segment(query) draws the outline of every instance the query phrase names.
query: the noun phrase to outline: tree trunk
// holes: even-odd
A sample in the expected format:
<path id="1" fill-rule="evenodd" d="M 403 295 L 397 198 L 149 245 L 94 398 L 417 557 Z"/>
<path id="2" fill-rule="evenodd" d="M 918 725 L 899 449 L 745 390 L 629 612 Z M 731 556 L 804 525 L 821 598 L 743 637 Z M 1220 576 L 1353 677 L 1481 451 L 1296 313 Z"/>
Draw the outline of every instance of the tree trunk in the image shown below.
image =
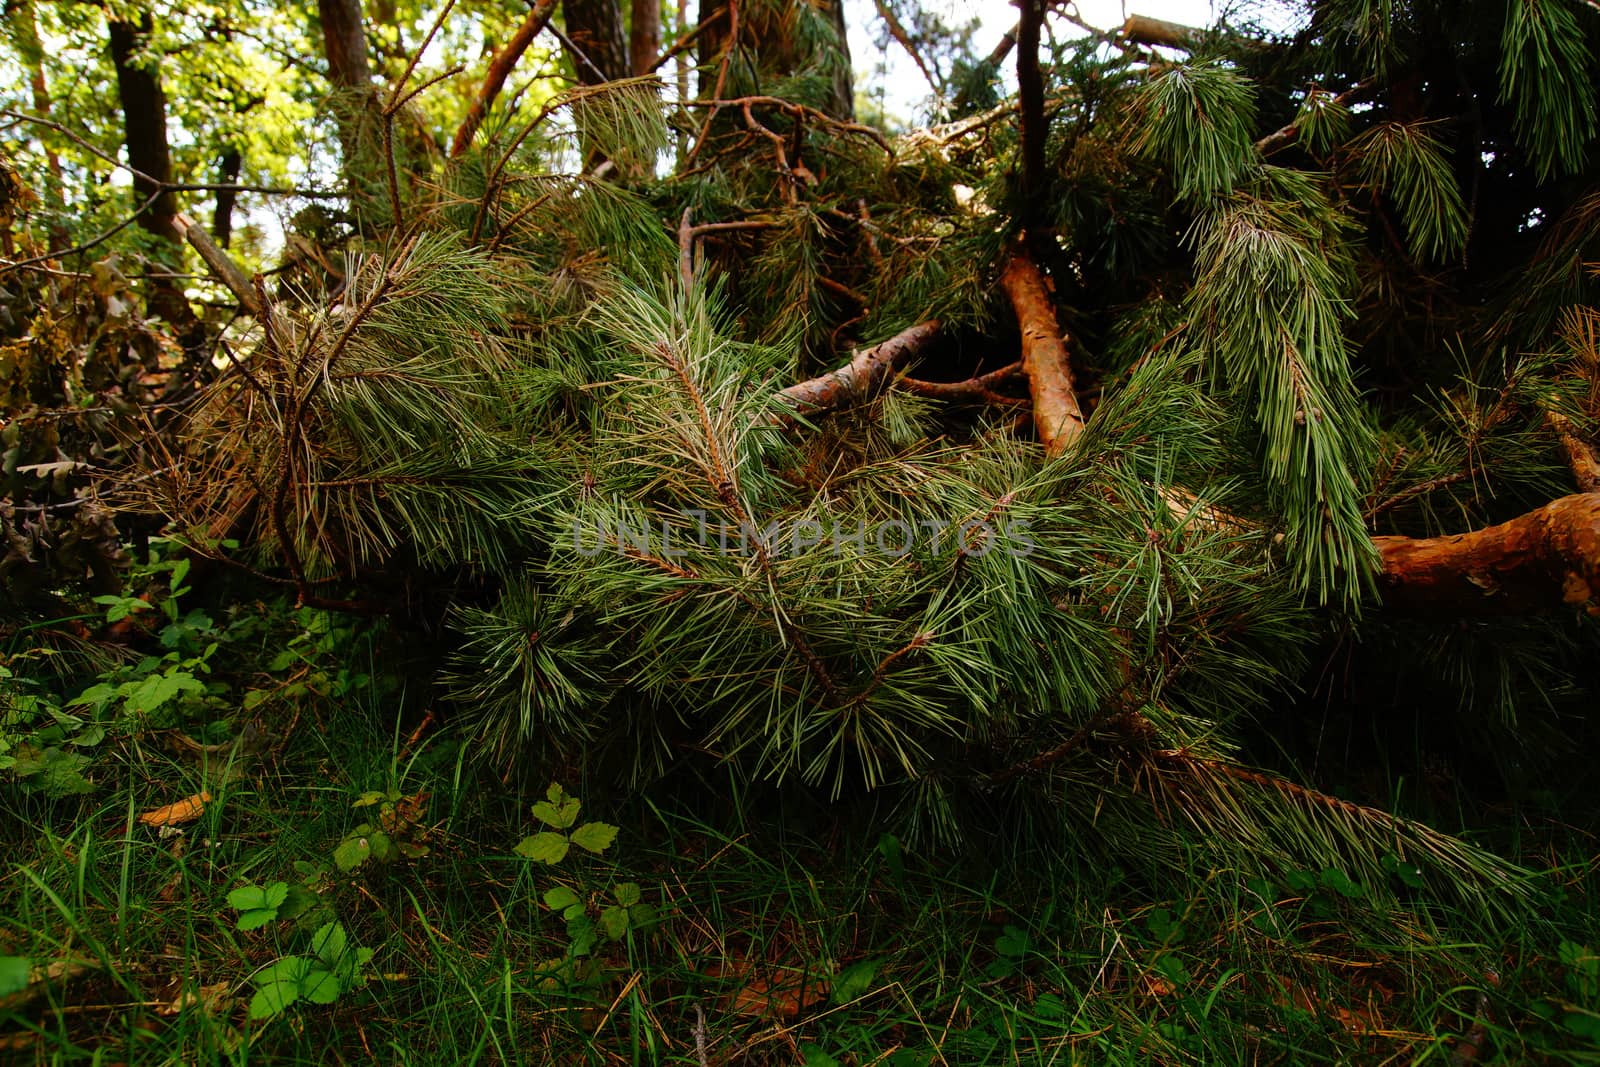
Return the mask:
<path id="1" fill-rule="evenodd" d="M 648 75 L 661 48 L 661 0 L 632 0 L 629 44 L 631 73 L 636 76 Z"/>
<path id="2" fill-rule="evenodd" d="M 232 215 L 238 195 L 236 190 L 223 188 L 216 191 L 212 230 L 216 243 L 223 248 L 229 247 L 231 237 Z M 236 147 L 229 146 L 222 152 L 218 166 L 218 184 L 229 185 L 237 183 L 242 169 L 242 152 Z"/>
<path id="3" fill-rule="evenodd" d="M 563 12 L 567 35 L 573 50 L 571 56 L 579 84 L 590 86 L 629 76 L 630 66 L 620 0 L 563 0 Z"/>
<path id="4" fill-rule="evenodd" d="M 141 207 L 136 220 L 144 230 L 177 244 L 180 238 L 172 221 L 178 209 L 174 193 L 161 187 L 171 181 L 170 153 L 167 139 L 165 98 L 152 57 L 143 54 L 154 26 L 150 13 L 141 13 L 138 24 L 112 19 L 108 24 L 111 56 L 117 77 L 119 100 L 123 114 L 128 165 L 134 169 L 133 192 Z"/>
<path id="5" fill-rule="evenodd" d="M 332 104 L 342 152 L 344 176 L 352 191 L 360 195 L 374 195 L 382 186 L 382 165 L 378 158 L 378 99 L 372 83 L 372 69 L 365 36 L 361 0 L 319 0 L 317 5 L 330 81 L 334 89 Z"/>

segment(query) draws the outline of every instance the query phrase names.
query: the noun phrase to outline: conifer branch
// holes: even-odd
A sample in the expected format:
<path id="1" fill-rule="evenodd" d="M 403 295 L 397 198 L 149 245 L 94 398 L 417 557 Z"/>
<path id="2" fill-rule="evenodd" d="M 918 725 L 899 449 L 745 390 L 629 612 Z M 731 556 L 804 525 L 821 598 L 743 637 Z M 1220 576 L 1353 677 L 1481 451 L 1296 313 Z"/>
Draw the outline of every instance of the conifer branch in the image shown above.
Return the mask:
<path id="1" fill-rule="evenodd" d="M 819 377 L 795 384 L 780 391 L 776 396 L 793 414 L 785 413 L 779 416 L 781 424 L 792 424 L 795 415 L 806 416 L 837 410 L 870 398 L 886 381 L 898 367 L 924 350 L 938 335 L 941 327 L 938 321 L 928 321 L 913 326 L 879 345 L 856 352 L 846 365 Z"/>
<path id="2" fill-rule="evenodd" d="M 1372 538 L 1383 563 L 1378 583 L 1386 608 L 1401 613 L 1430 616 L 1476 616 L 1550 613 L 1564 605 L 1600 618 L 1600 493 L 1588 492 L 1565 497 L 1507 522 L 1468 533 L 1421 539 L 1386 535 Z"/>
<path id="3" fill-rule="evenodd" d="M 1013 306 L 1022 334 L 1022 366 L 1029 379 L 1035 428 L 1048 456 L 1058 455 L 1083 431 L 1085 420 L 1075 392 L 1070 358 L 1044 277 L 1025 248 L 1019 246 L 1006 261 L 1001 280 Z"/>
<path id="4" fill-rule="evenodd" d="M 1299 137 L 1303 120 L 1298 119 L 1261 138 L 1255 142 L 1256 150 L 1263 155 L 1267 155 L 1287 146 Z M 1334 97 L 1331 106 L 1345 108 L 1369 99 L 1376 91 L 1378 84 L 1377 79 L 1369 77 Z"/>
<path id="5" fill-rule="evenodd" d="M 533 41 L 548 23 L 554 11 L 556 0 L 536 0 L 521 25 L 491 63 L 477 95 L 454 136 L 450 152 L 451 158 L 458 158 L 466 152 L 488 111 L 492 106 L 510 74 Z"/>

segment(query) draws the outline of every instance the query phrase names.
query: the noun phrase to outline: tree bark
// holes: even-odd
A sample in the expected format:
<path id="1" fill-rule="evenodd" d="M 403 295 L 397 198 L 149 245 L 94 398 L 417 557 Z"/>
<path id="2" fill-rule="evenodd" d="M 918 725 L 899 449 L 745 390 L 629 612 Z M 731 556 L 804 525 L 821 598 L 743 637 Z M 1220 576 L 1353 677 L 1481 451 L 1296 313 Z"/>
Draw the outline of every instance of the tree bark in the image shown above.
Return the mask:
<path id="1" fill-rule="evenodd" d="M 378 99 L 372 83 L 372 69 L 365 34 L 361 0 L 319 0 L 317 4 L 330 83 L 334 89 L 332 105 L 341 147 L 344 177 L 353 192 L 369 195 L 382 185 L 381 165 L 374 157 L 378 117 Z"/>
<path id="2" fill-rule="evenodd" d="M 136 24 L 114 19 L 108 22 L 110 50 L 118 85 L 119 102 L 123 113 L 128 165 L 134 169 L 133 192 L 141 207 L 136 220 L 144 230 L 176 244 L 180 238 L 172 221 L 177 211 L 176 196 L 162 185 L 171 182 L 171 161 L 166 129 L 165 96 L 151 57 L 143 55 L 154 27 L 151 15 L 144 11 Z"/>
<path id="3" fill-rule="evenodd" d="M 624 31 L 620 0 L 561 0 L 567 35 L 576 54 L 571 56 L 579 84 L 590 86 L 626 77 L 630 70 L 628 48 Z"/>
<path id="4" fill-rule="evenodd" d="M 1385 607 L 1403 614 L 1446 617 L 1542 614 L 1568 605 L 1600 617 L 1600 493 L 1582 493 L 1565 497 L 1505 523 L 1464 534 L 1423 539 L 1383 536 L 1373 538 L 1383 560 L 1379 584 Z"/>
<path id="5" fill-rule="evenodd" d="M 548 23 L 557 0 L 537 0 L 516 32 L 492 60 L 483 83 L 466 116 L 454 135 L 450 153 L 453 159 L 459 157 L 466 152 L 482 122 L 514 68 L 533 41 Z"/>
<path id="6" fill-rule="evenodd" d="M 1142 45 L 1167 47 L 1192 51 L 1204 36 L 1203 31 L 1193 27 L 1165 20 L 1135 14 L 1128 16 L 1121 30 L 1122 36 L 1129 41 Z"/>
<path id="7" fill-rule="evenodd" d="M 820 414 L 849 406 L 871 397 L 899 366 L 928 347 L 939 334 L 942 325 L 937 321 L 928 321 L 913 326 L 874 347 L 856 352 L 848 364 L 822 376 L 795 384 L 779 392 L 778 398 L 801 416 Z M 790 418 L 780 418 L 784 422 L 791 422 Z"/>
<path id="8" fill-rule="evenodd" d="M 1025 248 L 1019 247 L 1008 259 L 1002 273 L 1001 282 L 1010 299 L 1022 333 L 1022 365 L 1030 383 L 1036 432 L 1048 455 L 1058 455 L 1083 431 L 1085 419 L 1075 393 L 1070 358 L 1044 277 Z"/>
<path id="9" fill-rule="evenodd" d="M 631 9 L 629 44 L 631 73 L 636 76 L 649 74 L 660 51 L 662 38 L 661 19 L 661 0 L 632 0 Z"/>

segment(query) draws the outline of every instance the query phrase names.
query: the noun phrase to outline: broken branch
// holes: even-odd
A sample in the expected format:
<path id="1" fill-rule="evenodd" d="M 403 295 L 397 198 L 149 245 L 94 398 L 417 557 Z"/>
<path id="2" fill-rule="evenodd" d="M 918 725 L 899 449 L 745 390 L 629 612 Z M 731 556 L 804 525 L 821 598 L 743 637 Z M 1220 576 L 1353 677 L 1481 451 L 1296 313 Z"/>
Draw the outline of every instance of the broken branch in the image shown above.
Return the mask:
<path id="1" fill-rule="evenodd" d="M 1043 275 L 1025 248 L 1019 246 L 1008 259 L 1002 274 L 1001 282 L 1011 301 L 1022 332 L 1022 367 L 1029 380 L 1035 428 L 1048 456 L 1058 455 L 1083 431 L 1085 421 L 1075 393 L 1070 358 Z"/>

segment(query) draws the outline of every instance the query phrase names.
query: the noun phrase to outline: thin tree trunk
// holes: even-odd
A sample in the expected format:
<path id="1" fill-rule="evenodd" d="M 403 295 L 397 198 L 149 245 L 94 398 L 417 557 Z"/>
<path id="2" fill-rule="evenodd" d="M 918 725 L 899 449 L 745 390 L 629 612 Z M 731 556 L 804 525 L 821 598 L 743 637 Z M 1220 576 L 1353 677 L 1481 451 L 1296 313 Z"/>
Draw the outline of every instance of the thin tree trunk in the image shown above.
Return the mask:
<path id="1" fill-rule="evenodd" d="M 567 35 L 577 54 L 571 55 L 579 84 L 592 86 L 628 76 L 630 65 L 620 0 L 563 0 L 562 6 Z"/>
<path id="2" fill-rule="evenodd" d="M 13 0 L 6 5 L 5 14 L 13 26 L 17 48 L 27 69 L 34 113 L 42 118 L 50 118 L 53 106 L 43 68 L 43 48 L 38 35 L 34 0 Z M 64 181 L 59 157 L 52 147 L 45 143 L 43 150 L 50 182 L 46 192 L 46 203 L 56 215 L 48 225 L 48 248 L 53 253 L 65 248 L 70 244 L 67 232 L 60 220 L 64 207 Z"/>
<path id="3" fill-rule="evenodd" d="M 232 216 L 238 195 L 236 189 L 222 188 L 216 191 L 212 230 L 216 243 L 223 248 L 229 247 L 231 238 Z M 229 146 L 222 152 L 218 166 L 218 184 L 225 186 L 237 183 L 242 169 L 242 152 L 236 147 Z"/>
<path id="4" fill-rule="evenodd" d="M 123 113 L 128 164 L 137 172 L 133 179 L 133 192 L 141 208 L 137 217 L 138 224 L 147 231 L 177 244 L 180 238 L 172 221 L 178 209 L 174 193 L 161 187 L 171 181 L 171 163 L 166 131 L 165 97 L 151 57 L 143 54 L 153 29 L 152 15 L 145 11 L 137 24 L 112 19 L 108 24 L 111 55 L 117 78 L 120 105 Z"/>
<path id="5" fill-rule="evenodd" d="M 632 0 L 629 44 L 631 73 L 636 76 L 649 74 L 661 47 L 662 34 L 661 23 L 661 0 Z"/>
<path id="6" fill-rule="evenodd" d="M 365 35 L 361 0 L 319 0 L 317 4 L 330 82 L 334 89 L 333 110 L 340 140 L 345 178 L 351 189 L 359 194 L 372 195 L 382 184 L 382 163 L 377 157 L 377 97 L 372 82 L 372 68 Z"/>

